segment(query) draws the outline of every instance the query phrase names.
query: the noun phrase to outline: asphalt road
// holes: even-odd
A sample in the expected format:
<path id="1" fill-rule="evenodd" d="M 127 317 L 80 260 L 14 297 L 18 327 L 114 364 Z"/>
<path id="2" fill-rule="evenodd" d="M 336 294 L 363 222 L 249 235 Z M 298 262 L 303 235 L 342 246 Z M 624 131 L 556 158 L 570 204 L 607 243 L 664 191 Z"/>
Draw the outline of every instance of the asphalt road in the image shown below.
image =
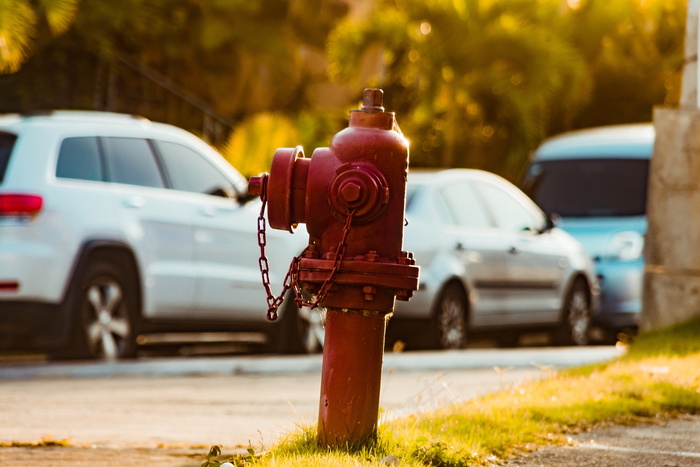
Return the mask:
<path id="1" fill-rule="evenodd" d="M 42 439 L 67 440 L 73 445 L 103 447 L 208 447 L 215 444 L 261 449 L 300 426 L 315 425 L 319 400 L 321 356 L 269 356 L 260 355 L 198 358 L 155 358 L 109 364 L 76 363 L 62 364 L 39 362 L 0 362 L 0 443 L 24 442 L 33 443 Z M 473 349 L 449 352 L 411 352 L 385 355 L 380 404 L 385 419 L 479 396 L 526 380 L 544 377 L 553 369 L 606 360 L 620 354 L 613 346 L 578 348 Z"/>

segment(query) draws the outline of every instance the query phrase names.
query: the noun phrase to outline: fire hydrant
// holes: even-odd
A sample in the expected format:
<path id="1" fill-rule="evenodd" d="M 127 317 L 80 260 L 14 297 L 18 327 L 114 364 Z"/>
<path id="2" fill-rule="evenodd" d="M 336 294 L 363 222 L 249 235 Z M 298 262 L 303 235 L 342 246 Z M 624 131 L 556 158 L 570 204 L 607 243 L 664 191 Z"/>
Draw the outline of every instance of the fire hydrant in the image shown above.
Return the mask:
<path id="1" fill-rule="evenodd" d="M 382 366 L 386 324 L 394 309 L 394 299 L 408 300 L 417 288 L 419 271 L 410 252 L 402 251 L 408 155 L 408 143 L 399 130 L 394 113 L 384 111 L 382 90 L 365 89 L 362 109 L 350 111 L 349 126 L 334 136 L 329 148 L 317 148 L 310 159 L 305 158 L 302 147 L 277 149 L 273 158 L 270 174 L 250 179 L 249 192 L 267 201 L 269 223 L 272 228 L 293 231 L 299 223 L 306 223 L 310 243 L 290 269 L 291 281 L 297 290 L 297 304 L 319 305 L 327 309 L 319 413 L 318 442 L 325 446 L 360 445 L 376 439 Z M 317 299 L 313 303 L 303 302 L 299 293 L 300 288 Z M 267 284 L 270 309 L 280 305 L 281 298 L 272 301 Z M 267 267 L 262 255 L 261 269 Z"/>

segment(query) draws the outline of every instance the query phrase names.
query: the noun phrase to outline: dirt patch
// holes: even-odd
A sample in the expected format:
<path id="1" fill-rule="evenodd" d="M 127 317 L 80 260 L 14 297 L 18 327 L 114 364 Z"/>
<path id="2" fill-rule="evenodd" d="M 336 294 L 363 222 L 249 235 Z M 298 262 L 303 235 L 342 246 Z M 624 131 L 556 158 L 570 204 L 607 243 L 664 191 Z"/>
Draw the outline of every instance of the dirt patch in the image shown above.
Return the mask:
<path id="1" fill-rule="evenodd" d="M 0 464 L 4 467 L 22 467 L 31 466 L 54 467 L 108 467 L 121 466 L 178 467 L 199 467 L 205 459 L 208 449 L 137 448 L 75 447 L 1 447 L 0 452 Z"/>

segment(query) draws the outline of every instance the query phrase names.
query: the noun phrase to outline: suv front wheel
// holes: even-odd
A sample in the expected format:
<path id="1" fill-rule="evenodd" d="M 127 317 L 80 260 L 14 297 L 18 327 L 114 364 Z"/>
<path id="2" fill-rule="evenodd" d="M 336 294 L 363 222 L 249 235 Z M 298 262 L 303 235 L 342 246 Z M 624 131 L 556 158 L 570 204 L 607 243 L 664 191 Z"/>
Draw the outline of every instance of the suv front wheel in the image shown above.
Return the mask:
<path id="1" fill-rule="evenodd" d="M 54 355 L 57 359 L 97 359 L 109 361 L 125 358 L 132 358 L 136 356 L 137 347 L 135 338 L 137 309 L 136 291 L 123 258 L 110 255 L 98 255 L 91 258 L 82 276 L 75 282 L 73 310 L 77 315 L 73 317 L 74 326 L 71 339 L 68 346 Z"/>

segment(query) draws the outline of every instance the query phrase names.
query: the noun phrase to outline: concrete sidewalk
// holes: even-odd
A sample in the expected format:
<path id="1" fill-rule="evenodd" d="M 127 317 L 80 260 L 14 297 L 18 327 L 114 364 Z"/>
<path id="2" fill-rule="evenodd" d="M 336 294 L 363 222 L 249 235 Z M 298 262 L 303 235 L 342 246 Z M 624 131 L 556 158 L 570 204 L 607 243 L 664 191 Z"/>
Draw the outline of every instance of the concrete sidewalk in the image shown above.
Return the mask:
<path id="1" fill-rule="evenodd" d="M 613 426 L 577 435 L 571 437 L 571 445 L 562 447 L 554 446 L 545 447 L 508 462 L 505 466 L 515 467 L 564 466 L 575 466 L 579 467 L 592 466 L 600 467 L 609 466 L 672 467 L 700 466 L 700 415 L 686 415 L 677 419 L 633 426 Z"/>

